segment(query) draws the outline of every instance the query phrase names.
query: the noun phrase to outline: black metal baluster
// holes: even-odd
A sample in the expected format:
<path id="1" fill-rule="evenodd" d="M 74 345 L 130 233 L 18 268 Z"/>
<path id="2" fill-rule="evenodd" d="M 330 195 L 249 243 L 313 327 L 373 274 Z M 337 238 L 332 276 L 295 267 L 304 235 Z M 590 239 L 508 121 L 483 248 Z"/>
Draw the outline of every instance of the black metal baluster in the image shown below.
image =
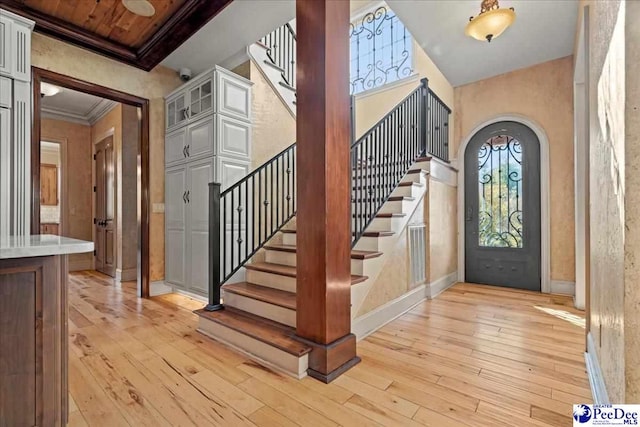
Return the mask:
<path id="1" fill-rule="evenodd" d="M 257 203 L 258 217 L 258 242 L 262 243 L 262 186 L 262 169 L 257 173 L 258 179 L 258 199 Z"/>
<path id="2" fill-rule="evenodd" d="M 227 251 L 227 211 L 226 206 L 227 198 L 222 196 L 222 215 L 223 219 L 222 224 L 222 242 L 223 260 L 222 269 L 223 277 L 226 277 L 227 267 L 226 259 Z"/>
<path id="3" fill-rule="evenodd" d="M 279 224 L 281 219 L 280 216 L 280 208 L 279 210 L 281 198 L 280 191 L 280 158 L 278 158 L 275 163 L 276 165 L 276 197 L 275 201 L 276 219 L 276 224 Z"/>
<path id="4" fill-rule="evenodd" d="M 249 200 L 248 196 L 249 192 L 249 182 L 248 180 L 244 182 L 245 190 L 245 225 L 244 223 L 245 229 L 245 254 L 244 259 L 248 258 L 249 250 Z"/>

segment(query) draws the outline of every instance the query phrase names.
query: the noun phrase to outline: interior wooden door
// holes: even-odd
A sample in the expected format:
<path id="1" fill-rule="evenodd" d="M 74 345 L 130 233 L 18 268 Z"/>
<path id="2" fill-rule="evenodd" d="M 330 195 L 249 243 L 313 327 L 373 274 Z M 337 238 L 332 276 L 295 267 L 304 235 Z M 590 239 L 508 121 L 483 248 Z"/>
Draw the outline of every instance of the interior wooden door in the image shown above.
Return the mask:
<path id="1" fill-rule="evenodd" d="M 115 206 L 115 158 L 113 137 L 109 136 L 96 144 L 95 161 L 96 184 L 95 191 L 95 262 L 96 270 L 112 277 L 115 277 L 116 251 Z"/>
<path id="2" fill-rule="evenodd" d="M 58 169 L 56 165 L 48 164 L 41 164 L 40 168 L 41 194 L 41 205 L 50 206 L 58 206 Z"/>

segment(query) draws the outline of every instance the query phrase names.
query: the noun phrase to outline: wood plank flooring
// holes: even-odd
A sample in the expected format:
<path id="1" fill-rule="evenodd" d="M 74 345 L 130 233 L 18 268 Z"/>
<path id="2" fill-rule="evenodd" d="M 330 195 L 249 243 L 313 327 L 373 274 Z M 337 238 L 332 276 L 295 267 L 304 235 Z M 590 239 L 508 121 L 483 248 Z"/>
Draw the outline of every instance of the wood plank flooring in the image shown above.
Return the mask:
<path id="1" fill-rule="evenodd" d="M 203 307 L 199 301 L 173 294 L 146 300 L 136 299 L 134 282 L 115 286 L 110 279 L 92 271 L 70 275 L 70 360 L 71 426 L 299 426 L 516 426 L 571 426 L 572 403 L 591 401 L 582 352 L 584 343 L 584 314 L 572 308 L 570 298 L 460 283 L 433 300 L 423 303 L 357 345 L 362 362 L 328 386 L 309 378 L 300 381 L 275 373 L 195 331 L 197 317 L 190 311 Z"/>

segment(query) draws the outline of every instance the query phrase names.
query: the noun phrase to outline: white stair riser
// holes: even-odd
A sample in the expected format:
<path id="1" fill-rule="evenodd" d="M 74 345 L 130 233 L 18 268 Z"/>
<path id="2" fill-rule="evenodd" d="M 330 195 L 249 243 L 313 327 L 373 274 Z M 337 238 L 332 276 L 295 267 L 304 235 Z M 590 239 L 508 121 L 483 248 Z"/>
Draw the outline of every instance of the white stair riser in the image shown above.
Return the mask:
<path id="1" fill-rule="evenodd" d="M 418 197 L 421 193 L 421 187 L 415 186 L 399 186 L 394 189 L 391 196 L 399 196 Z M 360 192 L 356 190 L 352 190 L 352 198 L 360 198 Z M 363 195 L 367 195 L 364 192 Z"/>
<path id="2" fill-rule="evenodd" d="M 283 238 L 283 244 L 288 245 L 296 245 L 296 233 L 284 233 L 282 234 Z"/>
<path id="3" fill-rule="evenodd" d="M 260 271 L 247 269 L 247 281 L 251 283 L 290 292 L 296 292 L 296 278 Z"/>
<path id="4" fill-rule="evenodd" d="M 369 178 L 363 178 L 358 180 L 352 180 L 352 191 L 356 191 L 355 188 L 360 191 L 364 192 L 364 191 L 369 189 L 366 187 L 372 184 L 375 186 L 379 185 L 378 180 L 373 180 L 373 181 Z M 420 176 L 419 172 L 414 174 L 408 174 L 402 178 L 401 182 L 420 182 Z M 364 189 L 360 189 L 359 187 L 365 187 Z"/>
<path id="5" fill-rule="evenodd" d="M 408 201 L 402 200 L 404 201 L 389 201 L 382 206 L 379 212 L 380 214 L 387 213 L 404 213 L 408 212 L 412 208 L 412 204 L 415 201 Z"/>
<path id="6" fill-rule="evenodd" d="M 403 217 L 391 218 L 384 218 L 375 217 L 366 229 L 366 231 L 376 232 L 379 231 L 392 231 L 397 232 L 401 230 L 404 219 Z M 355 227 L 356 220 L 352 218 L 352 227 Z"/>
<path id="7" fill-rule="evenodd" d="M 269 263 L 277 264 L 295 267 L 296 265 L 296 252 L 288 252 L 273 250 L 266 249 L 265 255 L 266 257 L 265 261 Z"/>
<path id="8" fill-rule="evenodd" d="M 228 345 L 253 358 L 266 363 L 280 371 L 297 378 L 305 378 L 308 367 L 308 353 L 301 357 L 297 357 L 242 333 L 205 318 L 199 317 L 198 331 L 205 335 Z"/>
<path id="9" fill-rule="evenodd" d="M 266 257 L 265 262 L 289 266 L 296 267 L 296 253 L 286 252 L 266 249 Z M 351 258 L 351 273 L 355 275 L 364 275 L 363 272 L 365 268 L 363 264 L 367 262 L 367 260 L 357 259 Z"/>
<path id="10" fill-rule="evenodd" d="M 241 295 L 229 292 L 225 292 L 223 305 L 236 308 L 240 310 L 290 326 L 295 327 L 296 325 L 296 312 L 293 310 L 265 302 Z"/>

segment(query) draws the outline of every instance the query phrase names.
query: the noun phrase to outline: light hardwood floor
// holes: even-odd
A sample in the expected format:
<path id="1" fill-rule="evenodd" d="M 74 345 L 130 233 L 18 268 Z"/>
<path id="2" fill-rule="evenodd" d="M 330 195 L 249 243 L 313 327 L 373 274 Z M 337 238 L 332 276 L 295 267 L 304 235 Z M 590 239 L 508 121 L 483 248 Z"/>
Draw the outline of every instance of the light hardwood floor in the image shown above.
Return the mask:
<path id="1" fill-rule="evenodd" d="M 175 294 L 145 300 L 136 299 L 134 283 L 117 286 L 99 273 L 87 272 L 70 275 L 70 426 L 252 426 L 364 426 L 375 425 L 398 426 L 571 426 L 572 403 L 591 402 L 582 351 L 584 341 L 583 314 L 571 307 L 570 298 L 467 284 L 456 285 L 432 301 L 424 302 L 357 345 L 362 362 L 328 386 L 309 378 L 299 381 L 276 373 L 195 332 L 197 318 L 190 310 L 201 308 L 202 303 Z"/>

